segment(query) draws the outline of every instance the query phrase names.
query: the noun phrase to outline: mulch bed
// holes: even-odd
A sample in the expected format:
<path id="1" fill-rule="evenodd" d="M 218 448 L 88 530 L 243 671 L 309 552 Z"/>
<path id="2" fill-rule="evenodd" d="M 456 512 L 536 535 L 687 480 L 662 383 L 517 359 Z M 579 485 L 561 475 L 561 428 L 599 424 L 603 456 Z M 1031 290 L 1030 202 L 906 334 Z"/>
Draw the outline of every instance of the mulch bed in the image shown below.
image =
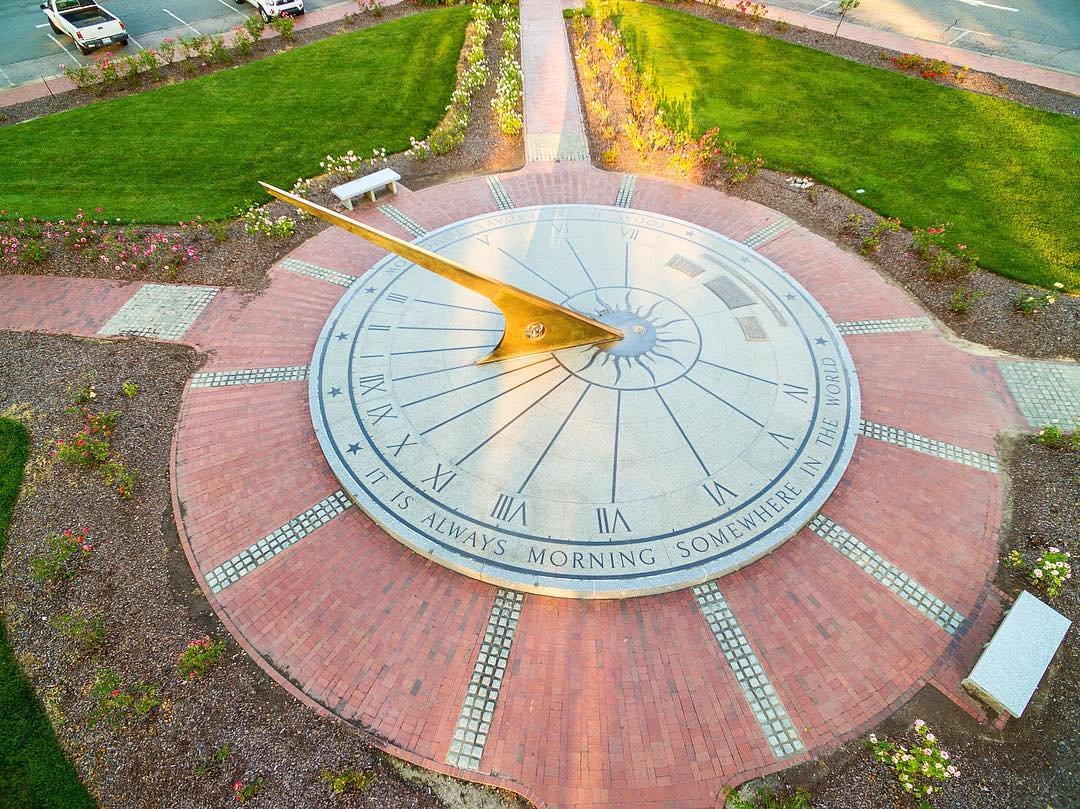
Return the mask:
<path id="1" fill-rule="evenodd" d="M 912 233 L 903 229 L 882 234 L 877 250 L 864 255 L 891 282 L 903 287 L 946 327 L 965 340 L 1020 355 L 1038 358 L 1080 358 L 1080 296 L 1059 294 L 1055 303 L 1030 314 L 1019 311 L 1014 304 L 1018 296 L 1031 294 L 1031 287 L 980 268 L 965 278 L 937 279 L 929 277 L 926 263 L 912 248 Z M 791 175 L 764 169 L 742 184 L 730 184 L 720 167 L 695 167 L 689 176 L 672 168 L 667 152 L 656 149 L 636 150 L 620 124 L 628 118 L 630 106 L 620 87 L 609 79 L 603 90 L 582 84 L 581 71 L 577 71 L 578 87 L 584 106 L 591 153 L 598 168 L 694 182 L 783 212 L 801 225 L 857 252 L 879 218 L 875 212 L 829 187 L 813 183 L 807 189 L 790 186 Z M 589 102 L 595 92 L 602 92 L 604 105 L 610 110 L 610 118 L 603 123 Z M 962 311 L 953 311 L 956 293 L 960 288 L 976 296 Z M 719 13 L 716 8 L 694 4 L 679 7 L 694 14 Z M 823 37 L 832 44 L 831 37 L 799 29 L 809 37 Z M 795 27 L 789 27 L 785 36 L 797 36 Z M 568 34 L 574 42 L 571 23 L 567 23 Z M 851 226 L 852 217 L 858 217 L 859 225 Z"/>
<path id="2" fill-rule="evenodd" d="M 168 478 L 170 445 L 184 383 L 204 359 L 189 348 L 134 340 L 103 341 L 31 334 L 0 333 L 0 411 L 28 421 L 32 437 L 31 458 L 14 516 L 0 584 L 10 642 L 24 670 L 47 709 L 63 747 L 96 800 L 110 807 L 235 806 L 234 783 L 265 782 L 248 804 L 257 807 L 312 806 L 433 807 L 446 805 L 435 792 L 451 799 L 449 805 L 503 807 L 521 805 L 504 794 L 445 778 L 423 784 L 406 781 L 387 757 L 374 750 L 365 731 L 322 718 L 286 694 L 227 636 L 196 584 L 175 533 Z M 71 434 L 79 420 L 64 409 L 73 401 L 69 388 L 94 381 L 93 411 L 121 410 L 111 449 L 140 474 L 131 500 L 103 484 L 100 471 L 67 467 L 51 456 L 56 439 Z M 91 687 L 102 668 L 113 668 L 126 686 L 139 682 L 156 685 L 162 705 L 145 719 L 92 723 Z M 30 576 L 29 559 L 43 552 L 47 535 L 88 525 L 94 546 L 74 578 L 55 585 L 38 583 Z M 77 610 L 102 614 L 107 638 L 99 649 L 83 652 L 53 626 L 54 617 Z M 224 658 L 203 677 L 184 682 L 177 672 L 177 658 L 188 643 L 208 635 L 229 644 Z M 378 778 L 362 792 L 335 798 L 320 775 L 323 769 L 375 772 Z M 121 381 L 130 379 L 139 386 L 133 399 L 121 395 Z M 226 744 L 229 752 L 222 762 L 214 757 Z"/>
<path id="3" fill-rule="evenodd" d="M 1074 691 L 1080 674 L 1080 644 L 1076 643 L 1080 613 L 1080 587 L 1075 574 L 1061 595 L 1048 602 L 1074 623 L 1023 717 L 1010 720 L 1002 731 L 976 722 L 932 686 L 924 687 L 911 701 L 873 731 L 879 736 L 910 745 L 914 719 L 926 720 L 962 776 L 947 783 L 932 802 L 936 809 L 983 809 L 987 807 L 1029 807 L 1037 809 L 1075 807 L 1080 783 L 1080 703 Z M 1030 560 L 1052 545 L 1071 552 L 1073 561 L 1080 560 L 1080 500 L 1076 496 L 1080 470 L 1080 452 L 1050 449 L 1036 444 L 1027 435 L 1004 438 L 998 447 L 1010 482 L 1011 520 L 1003 533 L 1002 558 L 1014 548 Z M 902 793 L 890 771 L 871 756 L 864 736 L 828 754 L 763 780 L 781 794 L 808 787 L 814 809 L 849 809 L 853 807 L 915 807 L 916 802 Z M 1014 599 L 1024 588 L 1047 600 L 1022 572 L 1001 564 L 995 584 Z"/>

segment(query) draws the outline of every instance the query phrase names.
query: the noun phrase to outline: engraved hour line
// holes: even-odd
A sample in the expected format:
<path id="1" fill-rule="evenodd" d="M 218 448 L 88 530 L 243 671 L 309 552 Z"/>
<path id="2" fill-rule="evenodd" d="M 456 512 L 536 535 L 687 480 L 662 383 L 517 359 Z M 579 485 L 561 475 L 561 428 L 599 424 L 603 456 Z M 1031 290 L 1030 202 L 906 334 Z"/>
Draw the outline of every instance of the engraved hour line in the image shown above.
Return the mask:
<path id="1" fill-rule="evenodd" d="M 776 386 L 777 382 L 760 377 L 741 371 L 704 360 L 699 358 L 700 363 L 722 370 L 727 371 L 735 374 L 771 385 Z"/>
<path id="2" fill-rule="evenodd" d="M 591 275 L 571 242 L 567 239 L 565 242 L 570 251 L 586 276 L 593 290 L 597 290 L 597 286 Z"/>
<path id="3" fill-rule="evenodd" d="M 516 493 L 521 494 L 539 467 L 569 421 L 589 390 L 593 387 L 593 383 L 588 383 L 575 403 L 558 428 L 518 489 Z"/>
<path id="4" fill-rule="evenodd" d="M 629 255 L 630 245 L 628 240 L 624 242 L 624 287 L 629 287 Z"/>
<path id="5" fill-rule="evenodd" d="M 489 349 L 494 348 L 496 344 L 484 344 L 482 345 L 476 345 L 427 349 L 419 350 L 399 351 L 389 352 L 389 356 L 400 356 L 462 350 L 481 349 Z M 365 354 L 363 355 L 358 355 L 358 359 L 381 359 L 385 354 Z"/>
<path id="6" fill-rule="evenodd" d="M 502 328 L 488 328 L 468 327 L 446 326 L 442 327 L 426 326 L 402 326 L 398 325 L 398 330 L 412 330 L 427 331 L 450 332 L 474 332 L 501 333 L 505 330 Z"/>
<path id="7" fill-rule="evenodd" d="M 437 306 L 441 307 L 457 309 L 474 312 L 497 316 L 501 316 L 502 313 L 499 311 L 442 302 L 423 299 L 414 299 L 414 302 Z"/>
<path id="8" fill-rule="evenodd" d="M 663 396 L 659 388 L 654 388 L 656 393 L 668 414 L 679 431 L 687 445 L 703 470 L 706 476 L 712 475 L 702 460 L 696 449 L 690 441 L 680 424 L 673 414 Z"/>
<path id="9" fill-rule="evenodd" d="M 569 379 L 573 377 L 573 374 L 568 374 L 546 392 L 536 399 L 492 434 L 490 435 L 457 462 L 458 467 L 463 465 L 466 460 L 478 451 L 498 435 L 530 410 L 537 404 L 557 389 Z"/>
<path id="10" fill-rule="evenodd" d="M 521 261 L 516 257 L 501 248 L 495 248 L 505 256 L 509 258 L 515 263 L 554 289 L 566 298 L 571 297 L 551 281 L 541 274 Z"/>
<path id="11" fill-rule="evenodd" d="M 534 366 L 543 362 L 551 361 L 555 361 L 554 356 L 546 356 L 523 365 L 472 381 L 404 404 L 403 403 L 402 408 L 408 407 L 417 404 L 476 385 Z"/>
<path id="12" fill-rule="evenodd" d="M 433 426 L 422 431 L 419 435 L 425 435 L 503 396 L 532 381 L 541 377 L 552 371 L 563 366 L 556 364 L 550 368 L 526 380 L 456 414 Z"/>
<path id="13" fill-rule="evenodd" d="M 611 501 L 613 504 L 616 500 L 617 475 L 620 423 L 622 390 L 617 390 L 617 394 L 613 451 L 612 468 Z"/>
<path id="14" fill-rule="evenodd" d="M 683 377 L 692 384 L 716 399 L 744 417 L 759 427 L 764 428 L 766 425 L 751 416 L 745 412 L 694 380 L 688 374 Z"/>

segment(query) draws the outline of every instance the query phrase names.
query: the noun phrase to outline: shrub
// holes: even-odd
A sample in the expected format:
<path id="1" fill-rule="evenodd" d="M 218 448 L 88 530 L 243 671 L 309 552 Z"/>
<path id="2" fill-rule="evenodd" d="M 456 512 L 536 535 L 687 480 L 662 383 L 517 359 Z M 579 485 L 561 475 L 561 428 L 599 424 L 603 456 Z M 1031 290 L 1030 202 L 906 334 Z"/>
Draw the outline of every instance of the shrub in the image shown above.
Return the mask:
<path id="1" fill-rule="evenodd" d="M 869 737 L 870 747 L 875 758 L 891 768 L 903 790 L 920 799 L 920 809 L 930 809 L 929 796 L 936 790 L 935 782 L 944 782 L 961 776 L 959 770 L 949 762 L 950 757 L 948 753 L 940 749 L 936 738 L 921 719 L 917 719 L 913 725 L 917 736 L 916 743 L 910 748 L 884 740 L 879 740 L 873 733 Z"/>
<path id="2" fill-rule="evenodd" d="M 62 74 L 71 81 L 77 87 L 81 89 L 85 89 L 97 83 L 101 79 L 95 71 L 93 66 L 87 65 L 73 66 L 66 64 L 61 65 Z"/>
<path id="3" fill-rule="evenodd" d="M 230 51 L 225 47 L 224 38 L 221 36 L 210 36 L 207 41 L 207 55 L 208 61 L 212 64 L 226 64 L 231 62 L 233 57 Z"/>
<path id="4" fill-rule="evenodd" d="M 169 65 L 173 62 L 177 49 L 176 42 L 170 38 L 166 38 L 158 44 L 158 51 L 165 65 Z"/>
<path id="5" fill-rule="evenodd" d="M 126 380 L 122 383 L 121 390 L 122 394 L 127 398 L 134 398 L 138 392 L 138 385 L 131 380 Z"/>
<path id="6" fill-rule="evenodd" d="M 337 770 L 324 769 L 321 773 L 322 780 L 327 783 L 333 795 L 343 795 L 347 793 L 354 793 L 361 792 L 378 778 L 375 773 L 347 769 Z"/>
<path id="7" fill-rule="evenodd" d="M 271 19 L 270 26 L 287 42 L 292 42 L 295 38 L 295 22 L 291 16 L 286 15 L 282 15 Z"/>
<path id="8" fill-rule="evenodd" d="M 947 305 L 950 312 L 959 315 L 965 315 L 973 304 L 983 297 L 987 294 L 982 290 L 965 287 L 958 287 L 954 292 Z"/>
<path id="9" fill-rule="evenodd" d="M 139 473 L 128 469 L 120 459 L 112 457 L 107 459 L 102 468 L 103 478 L 106 486 L 115 487 L 119 495 L 125 499 L 132 499 L 133 491 Z"/>
<path id="10" fill-rule="evenodd" d="M 33 556 L 29 563 L 32 577 L 40 583 L 54 583 L 75 578 L 83 561 L 92 554 L 94 545 L 91 541 L 89 528 L 84 527 L 76 530 L 66 529 L 61 533 L 50 535 L 46 541 L 46 548 L 41 554 Z"/>
<path id="11" fill-rule="evenodd" d="M 242 25 L 251 35 L 253 39 L 257 40 L 261 37 L 266 27 L 265 23 L 259 15 L 255 15 L 247 18 Z"/>
<path id="12" fill-rule="evenodd" d="M 225 641 L 212 641 L 208 635 L 203 638 L 190 642 L 179 657 L 178 668 L 181 676 L 189 680 L 205 675 L 210 668 L 219 662 L 227 647 Z"/>
<path id="13" fill-rule="evenodd" d="M 242 25 L 236 27 L 233 31 L 233 39 L 234 47 L 238 55 L 243 57 L 250 55 L 253 51 L 254 38 L 247 28 Z"/>
<path id="14" fill-rule="evenodd" d="M 1063 288 L 1063 284 L 1055 281 L 1053 291 L 1038 290 L 1031 288 L 1024 292 L 1017 293 L 1013 301 L 1015 310 L 1025 314 L 1032 314 L 1056 302 L 1057 296 Z"/>
<path id="15" fill-rule="evenodd" d="M 1062 430 L 1058 424 L 1051 423 L 1040 430 L 1033 438 L 1035 442 L 1052 449 L 1060 449 L 1072 451 L 1080 451 L 1080 429 L 1075 429 L 1071 432 Z"/>
<path id="16" fill-rule="evenodd" d="M 68 613 L 62 613 L 55 616 L 50 623 L 63 636 L 78 647 L 82 651 L 87 653 L 96 651 L 104 645 L 107 638 L 102 612 L 90 613 L 78 610 Z"/>
<path id="17" fill-rule="evenodd" d="M 131 718 L 144 719 L 157 707 L 161 705 L 161 701 L 158 697 L 156 687 L 142 682 L 125 688 L 114 670 L 107 668 L 100 670 L 91 690 L 91 696 L 95 703 L 92 715 L 92 724 L 104 718 L 115 723 Z"/>
<path id="18" fill-rule="evenodd" d="M 296 221 L 287 215 L 282 215 L 272 219 L 263 207 L 257 205 L 253 205 L 240 214 L 245 226 L 245 232 L 249 235 L 262 235 L 274 238 L 286 238 L 292 235 L 296 226 Z"/>

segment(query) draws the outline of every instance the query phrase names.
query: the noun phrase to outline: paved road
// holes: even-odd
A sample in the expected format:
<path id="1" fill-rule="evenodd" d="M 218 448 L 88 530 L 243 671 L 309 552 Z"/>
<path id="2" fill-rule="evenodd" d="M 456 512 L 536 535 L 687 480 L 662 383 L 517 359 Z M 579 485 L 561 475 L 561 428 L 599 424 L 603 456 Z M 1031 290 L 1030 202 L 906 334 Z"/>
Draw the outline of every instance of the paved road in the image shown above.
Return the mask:
<path id="1" fill-rule="evenodd" d="M 0 87 L 17 85 L 57 75 L 61 64 L 85 64 L 91 59 L 80 54 L 69 37 L 54 34 L 49 27 L 37 0 L 0 0 Z M 124 50 L 114 45 L 113 51 L 137 52 L 139 48 L 153 48 L 165 37 L 191 36 L 196 33 L 213 34 L 229 30 L 241 23 L 245 17 L 257 13 L 249 4 L 238 5 L 232 0 L 106 0 L 104 5 L 124 22 L 132 40 Z M 312 10 L 335 4 L 341 0 L 305 0 L 306 9 Z"/>
<path id="2" fill-rule="evenodd" d="M 1080 0 L 862 0 L 861 6 L 847 15 L 847 21 L 982 53 L 996 55 L 1080 75 Z M 770 0 L 769 6 L 798 10 L 834 20 L 838 18 L 836 0 Z"/>

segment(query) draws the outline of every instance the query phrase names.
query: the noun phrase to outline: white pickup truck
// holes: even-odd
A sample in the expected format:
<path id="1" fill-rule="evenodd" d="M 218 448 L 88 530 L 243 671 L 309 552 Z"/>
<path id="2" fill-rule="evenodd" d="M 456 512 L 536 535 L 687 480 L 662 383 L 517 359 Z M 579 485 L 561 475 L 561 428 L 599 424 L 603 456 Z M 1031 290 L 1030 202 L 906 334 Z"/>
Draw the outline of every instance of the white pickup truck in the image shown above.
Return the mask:
<path id="1" fill-rule="evenodd" d="M 83 54 L 89 53 L 92 49 L 116 42 L 125 46 L 129 38 L 124 25 L 115 15 L 90 0 L 48 0 L 40 4 L 54 32 L 69 35 Z"/>
<path id="2" fill-rule="evenodd" d="M 286 15 L 293 16 L 303 15 L 305 12 L 303 0 L 234 0 L 238 5 L 246 2 L 256 8 L 265 22 L 269 22 L 273 18 Z"/>

